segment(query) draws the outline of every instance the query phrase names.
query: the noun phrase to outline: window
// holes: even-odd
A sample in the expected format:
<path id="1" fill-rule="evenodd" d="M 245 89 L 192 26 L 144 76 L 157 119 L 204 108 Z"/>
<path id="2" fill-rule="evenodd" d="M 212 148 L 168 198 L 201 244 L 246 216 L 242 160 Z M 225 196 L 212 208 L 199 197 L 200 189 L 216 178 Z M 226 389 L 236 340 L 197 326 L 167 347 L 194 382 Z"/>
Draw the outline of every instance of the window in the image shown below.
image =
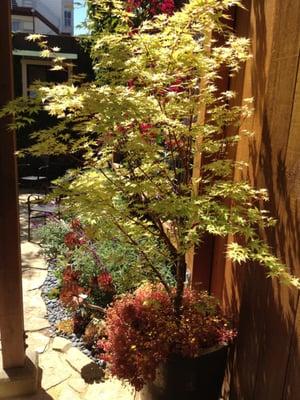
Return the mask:
<path id="1" fill-rule="evenodd" d="M 64 13 L 64 26 L 70 28 L 72 25 L 72 12 L 67 10 L 65 10 Z"/>
<path id="2" fill-rule="evenodd" d="M 12 22 L 12 31 L 15 32 L 25 32 L 32 33 L 34 28 L 34 26 L 33 19 L 30 17 L 25 17 L 15 18 L 13 15 Z"/>
<path id="3" fill-rule="evenodd" d="M 55 71 L 51 70 L 51 63 L 47 61 L 30 60 L 22 60 L 22 75 L 23 95 L 33 98 L 37 95 L 36 94 L 35 90 L 31 87 L 36 81 L 45 82 L 60 83 L 67 82 L 69 77 L 69 72 L 63 70 L 59 71 Z"/>
<path id="4" fill-rule="evenodd" d="M 17 32 L 21 30 L 20 23 L 21 22 L 17 20 L 13 20 L 12 23 L 12 30 L 13 32 Z"/>
<path id="5" fill-rule="evenodd" d="M 28 22 L 24 21 L 23 26 L 23 31 L 26 32 L 33 32 L 33 24 L 32 20 L 31 22 Z"/>

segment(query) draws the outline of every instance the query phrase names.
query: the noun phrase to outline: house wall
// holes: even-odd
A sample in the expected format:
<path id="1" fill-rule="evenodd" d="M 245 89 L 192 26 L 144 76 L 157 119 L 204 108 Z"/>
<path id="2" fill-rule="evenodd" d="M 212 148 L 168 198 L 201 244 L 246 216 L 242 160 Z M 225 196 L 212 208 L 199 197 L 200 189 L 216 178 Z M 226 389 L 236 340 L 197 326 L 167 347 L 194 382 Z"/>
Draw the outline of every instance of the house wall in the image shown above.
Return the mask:
<path id="1" fill-rule="evenodd" d="M 34 18 L 35 22 L 35 32 L 38 33 L 48 35 L 56 35 L 56 33 L 47 25 L 38 18 L 36 17 Z"/>
<path id="2" fill-rule="evenodd" d="M 32 33 L 34 28 L 33 16 L 12 15 L 12 31 L 15 32 L 25 32 Z"/>
<path id="3" fill-rule="evenodd" d="M 247 10 L 238 10 L 235 17 L 235 29 L 239 35 L 251 38 L 251 50 L 254 58 L 247 63 L 243 72 L 238 78 L 230 83 L 231 88 L 238 91 L 240 98 L 254 97 L 254 116 L 246 125 L 255 133 L 253 138 L 241 142 L 237 149 L 236 158 L 241 159 L 248 159 L 250 163 L 250 172 L 248 178 L 258 187 L 267 187 L 270 196 L 269 209 L 278 220 L 275 230 L 265 233 L 265 238 L 277 254 L 289 267 L 294 274 L 300 277 L 300 116 L 300 74 L 299 61 L 300 39 L 300 2 L 292 0 L 244 0 Z M 223 398 L 233 400 L 298 400 L 300 391 L 300 318 L 299 291 L 287 287 L 275 280 L 267 279 L 263 268 L 258 265 L 234 266 L 223 257 L 224 242 L 218 240 L 215 245 L 211 290 L 220 297 L 226 309 L 239 316 L 239 334 L 235 349 L 231 355 L 229 370 Z"/>
<path id="4" fill-rule="evenodd" d="M 73 34 L 74 17 L 73 14 L 74 0 L 17 0 L 18 6 L 23 7 L 34 9 L 46 18 L 55 26 L 59 29 L 60 32 L 65 33 Z M 65 26 L 65 11 L 71 11 L 71 26 Z M 36 25 L 36 33 L 44 33 L 45 29 L 41 21 L 40 25 Z M 42 31 L 37 30 L 41 25 Z"/>
<path id="5" fill-rule="evenodd" d="M 73 0 L 62 0 L 61 15 L 61 26 L 60 28 L 61 32 L 65 33 L 69 33 L 73 34 L 74 26 L 74 19 L 73 4 Z M 64 16 L 65 12 L 70 12 L 71 14 L 71 26 L 66 25 L 65 14 Z"/>
<path id="6" fill-rule="evenodd" d="M 37 8 L 38 11 L 47 18 L 60 30 L 61 30 L 62 18 L 62 0 L 53 0 L 49 1 L 45 0 L 41 0 L 39 1 L 39 5 Z M 51 17 L 52 15 L 56 17 L 55 18 Z M 49 12 L 46 11 L 49 10 Z"/>

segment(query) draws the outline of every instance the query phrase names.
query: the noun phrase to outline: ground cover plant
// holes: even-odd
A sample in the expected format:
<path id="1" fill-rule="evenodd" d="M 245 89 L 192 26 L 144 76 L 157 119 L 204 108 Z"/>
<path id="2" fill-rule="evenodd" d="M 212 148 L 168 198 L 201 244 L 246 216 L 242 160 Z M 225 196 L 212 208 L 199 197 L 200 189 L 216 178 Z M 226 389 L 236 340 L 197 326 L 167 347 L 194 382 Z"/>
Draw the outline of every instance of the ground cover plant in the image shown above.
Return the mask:
<path id="1" fill-rule="evenodd" d="M 136 251 L 116 237 L 112 240 L 108 240 L 97 243 L 92 238 L 93 234 L 88 227 L 84 227 L 78 219 L 72 219 L 68 221 L 61 218 L 51 218 L 43 225 L 39 226 L 36 233 L 44 253 L 51 264 L 56 266 L 52 272 L 55 278 L 54 283 L 45 294 L 47 299 L 52 300 L 59 299 L 56 309 L 49 310 L 51 316 L 55 318 L 55 322 L 58 333 L 71 337 L 73 333 L 80 337 L 92 352 L 93 355 L 101 351 L 96 341 L 104 335 L 103 322 L 104 310 L 116 296 L 126 292 L 131 292 L 144 282 L 148 280 L 154 282 L 155 278 L 143 268 L 143 262 Z M 169 282 L 174 282 L 169 266 L 160 264 L 157 258 L 157 264 L 162 273 Z M 60 313 L 60 304 L 66 308 L 67 313 Z"/>
<path id="2" fill-rule="evenodd" d="M 97 305 L 106 305 L 110 300 L 101 299 L 101 292 L 109 292 L 114 295 L 132 291 L 145 281 L 152 281 L 156 278 L 144 267 L 144 261 L 136 250 L 123 241 L 121 237 L 116 237 L 98 242 L 93 239 L 93 232 L 87 227 L 83 226 L 78 219 L 65 220 L 61 218 L 52 218 L 43 225 L 39 226 L 37 230 L 37 237 L 45 255 L 49 260 L 56 263 L 56 275 L 61 283 L 61 294 L 65 292 L 65 300 L 79 294 L 89 293 L 90 302 Z M 163 263 L 158 256 L 156 260 L 158 269 L 170 284 L 174 283 L 174 279 L 170 270 L 170 266 Z M 67 286 L 74 289 L 67 290 Z"/>
<path id="3" fill-rule="evenodd" d="M 235 75 L 249 56 L 249 44 L 248 39 L 237 37 L 225 26 L 230 7 L 241 5 L 237 0 L 191 0 L 180 11 L 157 16 L 137 27 L 130 23 L 135 15 L 121 1 L 110 1 L 111 13 L 118 22 L 113 32 L 105 30 L 95 39 L 92 50 L 97 78 L 93 83 L 81 85 L 72 83 L 39 88 L 35 102 L 40 101 L 44 109 L 59 120 L 57 127 L 32 134 L 37 142 L 31 149 L 35 154 L 54 153 L 80 153 L 85 167 L 69 172 L 68 179 L 60 180 L 58 193 L 64 193 L 64 205 L 92 229 L 95 242 L 119 237 L 138 253 L 146 272 L 159 279 L 160 287 L 155 285 L 125 296 L 114 304 L 108 313 L 110 329 L 107 344 L 98 343 L 106 348 L 114 373 L 121 378 L 126 378 L 138 389 L 149 379 L 153 379 L 152 370 L 171 353 L 189 354 L 188 345 L 179 335 L 182 324 L 191 329 L 194 322 L 185 320 L 185 306 L 209 331 L 210 345 L 228 341 L 232 336 L 218 308 L 206 309 L 205 294 L 196 295 L 185 289 L 187 265 L 186 253 L 196 245 L 201 246 L 206 235 L 231 236 L 232 240 L 224 251 L 235 262 L 256 262 L 265 267 L 267 275 L 300 288 L 299 280 L 289 274 L 287 269 L 261 238 L 261 231 L 274 225 L 274 221 L 262 204 L 268 199 L 266 189 L 254 189 L 246 179 L 233 180 L 236 170 L 244 177 L 248 164 L 232 159 L 233 150 L 241 135 L 250 133 L 239 128 L 243 120 L 251 115 L 251 102 L 246 99 L 242 105 L 234 105 L 235 92 L 218 90 L 221 69 L 226 68 L 231 76 Z M 147 308 L 159 314 L 164 314 L 164 306 L 171 310 L 169 314 L 176 333 L 165 344 L 159 343 L 153 358 L 153 341 L 141 340 L 136 344 L 128 340 L 130 358 L 135 368 L 130 369 L 126 360 L 119 356 L 117 343 L 124 343 L 124 338 L 145 333 L 144 327 L 148 317 Z M 158 269 L 158 260 L 169 266 L 176 280 L 175 286 Z M 203 332 L 200 328 L 192 338 L 201 350 L 204 346 L 200 339 Z M 122 304 L 126 305 L 119 320 L 113 318 Z M 16 118 L 21 125 L 23 116 L 21 111 Z M 216 41 L 216 35 L 223 38 L 223 43 Z M 138 317 L 133 320 L 127 316 L 132 313 Z M 221 321 L 215 327 L 212 321 Z M 101 6 L 108 2 L 98 1 Z M 13 103 L 8 111 L 17 105 Z"/>

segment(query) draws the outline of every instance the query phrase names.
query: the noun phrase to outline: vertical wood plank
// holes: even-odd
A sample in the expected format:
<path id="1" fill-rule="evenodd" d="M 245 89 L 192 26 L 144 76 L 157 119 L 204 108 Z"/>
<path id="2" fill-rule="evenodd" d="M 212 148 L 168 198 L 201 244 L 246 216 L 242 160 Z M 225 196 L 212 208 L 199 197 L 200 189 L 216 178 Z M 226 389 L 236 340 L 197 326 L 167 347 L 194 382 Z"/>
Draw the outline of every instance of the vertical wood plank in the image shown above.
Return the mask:
<path id="1" fill-rule="evenodd" d="M 8 129 L 9 120 L 0 119 L 0 179 L 2 191 L 0 198 L 0 316 L 0 320 L 2 351 L 3 368 L 20 367 L 24 365 L 25 357 L 23 311 L 22 294 L 19 225 L 18 202 L 16 176 L 15 139 L 13 134 Z M 2 0 L 0 3 L 0 14 L 1 18 L 0 27 L 0 107 L 4 105 L 13 98 L 12 52 L 11 37 L 11 17 L 10 12 L 11 4 L 10 0 Z"/>
<path id="2" fill-rule="evenodd" d="M 290 265 L 290 257 L 285 246 L 287 233 L 291 228 L 292 216 L 290 210 L 290 201 L 286 183 L 287 166 L 286 161 L 292 115 L 294 107 L 294 100 L 298 69 L 300 34 L 299 28 L 300 20 L 300 4 L 291 0 L 283 2 L 277 0 L 275 12 L 271 65 L 269 71 L 268 86 L 266 94 L 265 115 L 262 136 L 262 144 L 260 154 L 260 169 L 257 173 L 258 181 L 264 181 L 271 197 L 271 208 L 278 220 L 277 226 L 273 234 L 268 234 L 268 240 L 282 260 Z M 297 291 L 274 282 L 268 289 L 265 307 L 265 319 L 263 324 L 256 384 L 254 395 L 254 399 L 282 399 L 282 391 L 284 386 L 291 342 L 293 335 L 295 318 L 297 306 Z M 291 235 L 296 239 L 297 233 L 293 228 Z M 287 215 L 291 217 L 289 222 L 285 220 Z M 297 147 L 300 151 L 300 141 Z"/>
<path id="3" fill-rule="evenodd" d="M 251 122 L 255 135 L 249 143 L 241 142 L 237 150 L 237 159 L 249 158 L 250 164 L 250 173 L 248 178 L 258 187 L 268 187 L 271 199 L 269 207 L 273 215 L 279 217 L 279 223 L 274 234 L 267 232 L 267 239 L 279 256 L 299 273 L 299 238 L 296 225 L 300 226 L 298 216 L 294 213 L 298 209 L 291 200 L 298 187 L 292 178 L 294 189 L 289 197 L 291 187 L 286 182 L 292 171 L 297 175 L 298 167 L 295 163 L 295 158 L 300 150 L 299 129 L 297 138 L 292 139 L 290 130 L 298 65 L 300 24 L 300 2 L 273 0 L 264 2 L 257 0 L 249 0 L 246 5 L 250 11 L 250 38 L 252 42 L 253 60 L 247 64 L 243 82 L 232 82 L 232 88 L 237 88 L 246 97 L 255 97 L 255 112 Z M 223 303 L 237 313 L 240 309 L 239 336 L 235 353 L 231 361 L 232 368 L 231 385 L 227 383 L 225 399 L 236 400 L 282 400 L 284 383 L 293 397 L 297 393 L 290 388 L 299 376 L 299 372 L 293 372 L 293 368 L 300 360 L 297 339 L 300 333 L 299 320 L 295 325 L 295 318 L 298 301 L 296 291 L 266 279 L 263 269 L 259 266 L 235 267 L 227 261 L 224 273 L 225 286 L 222 288 L 214 283 L 214 290 L 222 292 Z M 237 16 L 237 31 L 242 33 L 245 17 L 242 11 Z M 213 278 L 218 269 L 214 264 Z M 298 330 L 294 336 L 294 324 Z M 294 222 L 287 226 L 292 217 Z M 288 363 L 290 374 L 286 373 Z M 293 356 L 289 356 L 291 347 Z M 290 238 L 287 244 L 286 235 Z"/>
<path id="4" fill-rule="evenodd" d="M 290 127 L 289 140 L 286 155 L 286 194 L 288 199 L 286 207 L 281 207 L 279 211 L 280 218 L 283 222 L 285 240 L 281 242 L 283 247 L 282 250 L 286 255 L 287 261 L 295 274 L 300 275 L 300 212 L 299 208 L 300 196 L 300 67 L 298 58 L 298 69 L 296 89 L 294 97 L 293 110 Z M 282 396 L 285 400 L 292 400 L 298 398 L 300 391 L 300 370 L 299 366 L 300 360 L 300 344 L 299 340 L 300 334 L 300 314 L 299 295 L 298 293 L 297 304 L 297 308 L 293 335 L 290 348 L 288 367 L 286 373 L 286 378 Z"/>
<path id="5" fill-rule="evenodd" d="M 298 300 L 298 304 L 296 316 L 294 332 L 290 348 L 289 355 L 289 360 L 288 367 L 286 373 L 286 378 L 284 388 L 283 387 L 282 399 L 287 400 L 295 400 L 299 398 L 300 388 L 300 370 L 299 366 L 300 354 L 300 343 L 299 339 L 300 335 L 300 309 L 299 298 Z"/>

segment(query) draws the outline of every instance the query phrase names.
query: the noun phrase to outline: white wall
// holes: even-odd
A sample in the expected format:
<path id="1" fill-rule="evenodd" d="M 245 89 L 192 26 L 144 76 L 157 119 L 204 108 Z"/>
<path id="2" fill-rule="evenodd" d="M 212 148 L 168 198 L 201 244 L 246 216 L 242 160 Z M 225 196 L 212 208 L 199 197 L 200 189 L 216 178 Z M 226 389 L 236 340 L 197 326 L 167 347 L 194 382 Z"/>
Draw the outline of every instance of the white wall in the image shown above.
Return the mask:
<path id="1" fill-rule="evenodd" d="M 47 18 L 58 27 L 61 32 L 73 34 L 73 14 L 74 0 L 38 0 L 38 3 L 36 7 L 39 11 L 45 10 L 42 14 L 46 16 L 46 10 L 49 8 L 49 13 Z M 72 11 L 72 23 L 70 28 L 64 26 L 64 10 Z M 55 15 L 59 23 L 53 21 L 53 18 L 51 21 L 50 15 Z"/>
<path id="2" fill-rule="evenodd" d="M 37 3 L 37 10 L 40 4 L 41 8 L 43 6 L 51 11 L 56 17 L 60 19 L 61 18 L 62 8 L 62 0 L 38 0 Z M 46 14 L 45 17 L 47 17 Z"/>
<path id="3" fill-rule="evenodd" d="M 35 18 L 35 33 L 43 34 L 48 35 L 57 35 L 57 33 L 51 30 L 48 25 L 47 25 L 41 21 L 36 17 Z"/>
<path id="4" fill-rule="evenodd" d="M 32 33 L 33 31 L 33 18 L 30 16 L 25 16 L 13 15 L 12 18 L 12 28 L 13 32 L 25 32 Z"/>
<path id="5" fill-rule="evenodd" d="M 62 0 L 62 5 L 61 30 L 64 33 L 69 33 L 73 35 L 74 31 L 74 1 L 72 0 Z M 65 26 L 64 13 L 65 10 L 71 12 L 71 26 Z"/>
<path id="6" fill-rule="evenodd" d="M 73 30 L 74 20 L 73 14 L 74 0 L 17 0 L 18 5 L 21 6 L 31 7 L 35 9 L 46 18 L 62 32 L 69 33 L 73 34 Z M 65 27 L 64 22 L 64 10 L 69 10 L 72 14 L 72 18 L 71 27 Z"/>

